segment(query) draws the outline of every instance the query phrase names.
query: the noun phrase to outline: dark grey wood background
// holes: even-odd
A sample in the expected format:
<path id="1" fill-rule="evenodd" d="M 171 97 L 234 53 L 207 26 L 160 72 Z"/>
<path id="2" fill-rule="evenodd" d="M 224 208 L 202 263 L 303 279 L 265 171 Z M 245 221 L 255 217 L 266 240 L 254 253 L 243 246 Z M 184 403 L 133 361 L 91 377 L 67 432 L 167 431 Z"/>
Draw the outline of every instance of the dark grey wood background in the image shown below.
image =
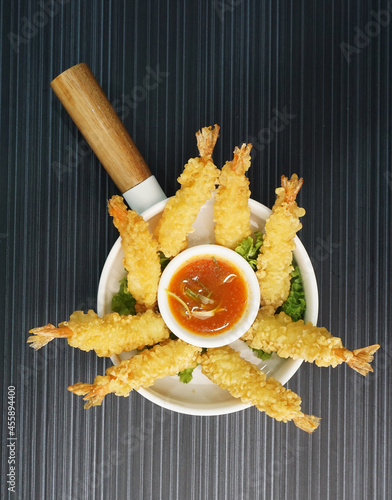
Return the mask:
<path id="1" fill-rule="evenodd" d="M 391 154 L 391 1 L 285 1 L 205 0 L 201 1 L 5 0 L 1 2 L 1 99 L 0 268 L 2 384 L 1 498 L 36 499 L 383 499 L 392 498 L 391 475 L 391 213 L 392 177 Z M 312 259 L 319 284 L 320 305 L 319 324 L 331 329 L 351 349 L 378 342 L 382 346 L 374 362 L 375 373 L 364 378 L 344 365 L 332 370 L 304 364 L 287 385 L 302 397 L 304 411 L 323 417 L 320 427 L 311 437 L 290 424 L 277 423 L 254 409 L 219 417 L 191 417 L 164 410 L 134 393 L 128 398 L 107 397 L 103 405 L 85 412 L 82 401 L 65 389 L 76 381 L 90 381 L 112 363 L 55 341 L 37 353 L 25 345 L 30 327 L 67 320 L 73 310 L 94 308 L 101 269 L 117 235 L 106 212 L 106 200 L 117 190 L 50 89 L 50 80 L 79 61 L 88 63 L 168 196 L 177 190 L 176 179 L 188 158 L 196 155 L 195 133 L 202 125 L 221 124 L 221 134 L 214 157 L 218 165 L 229 159 L 236 144 L 253 142 L 253 165 L 249 173 L 253 198 L 271 207 L 280 174 L 296 172 L 305 178 L 299 202 L 307 211 L 300 236 Z M 7 387 L 16 387 L 16 493 L 8 493 Z M 146 88 L 146 74 L 154 75 L 156 85 Z"/>

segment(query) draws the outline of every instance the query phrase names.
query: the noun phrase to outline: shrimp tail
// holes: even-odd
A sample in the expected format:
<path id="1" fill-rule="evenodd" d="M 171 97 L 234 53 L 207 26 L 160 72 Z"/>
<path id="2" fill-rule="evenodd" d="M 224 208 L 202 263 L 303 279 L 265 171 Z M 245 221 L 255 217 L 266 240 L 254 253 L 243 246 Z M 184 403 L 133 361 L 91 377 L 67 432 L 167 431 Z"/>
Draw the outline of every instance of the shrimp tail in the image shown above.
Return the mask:
<path id="1" fill-rule="evenodd" d="M 40 349 L 51 341 L 56 338 L 69 338 L 72 334 L 72 330 L 66 326 L 58 328 L 51 324 L 45 326 L 32 329 L 28 332 L 35 334 L 28 337 L 27 342 L 30 346 L 36 350 Z"/>
<path id="2" fill-rule="evenodd" d="M 238 175 L 243 175 L 249 168 L 251 164 L 250 159 L 250 152 L 253 144 L 242 144 L 241 148 L 235 147 L 233 159 L 231 163 L 231 167 L 232 171 Z"/>
<path id="3" fill-rule="evenodd" d="M 376 344 L 370 346 L 352 351 L 353 356 L 346 362 L 350 367 L 358 372 L 364 376 L 366 376 L 369 372 L 373 372 L 373 369 L 370 364 L 373 360 L 374 356 L 373 355 L 380 347 L 380 345 Z"/>
<path id="4" fill-rule="evenodd" d="M 216 143 L 218 138 L 220 129 L 219 125 L 215 124 L 214 126 L 206 127 L 203 128 L 196 133 L 197 143 L 198 150 L 201 157 L 211 157 Z"/>
<path id="5" fill-rule="evenodd" d="M 102 385 L 96 383 L 92 384 L 82 383 L 81 382 L 70 386 L 68 388 L 69 391 L 77 395 L 84 395 L 83 401 L 84 400 L 88 402 L 84 406 L 85 409 L 88 409 L 92 407 L 101 405 L 104 398 L 109 392 L 109 382 Z"/>
<path id="6" fill-rule="evenodd" d="M 284 175 L 281 176 L 281 185 L 284 190 L 284 198 L 283 202 L 291 204 L 295 201 L 296 197 L 302 186 L 303 182 L 303 178 L 298 178 L 297 174 L 293 174 L 290 180 Z"/>
<path id="7" fill-rule="evenodd" d="M 113 195 L 111 199 L 108 200 L 108 210 L 109 214 L 113 217 L 113 222 L 115 226 L 119 231 L 120 233 L 126 231 L 128 221 L 127 212 L 127 208 L 124 202 L 122 197 L 117 195 Z"/>
<path id="8" fill-rule="evenodd" d="M 321 420 L 322 419 L 313 415 L 308 415 L 304 414 L 303 416 L 299 417 L 293 419 L 294 424 L 299 428 L 304 431 L 309 433 L 313 433 L 318 427 Z"/>

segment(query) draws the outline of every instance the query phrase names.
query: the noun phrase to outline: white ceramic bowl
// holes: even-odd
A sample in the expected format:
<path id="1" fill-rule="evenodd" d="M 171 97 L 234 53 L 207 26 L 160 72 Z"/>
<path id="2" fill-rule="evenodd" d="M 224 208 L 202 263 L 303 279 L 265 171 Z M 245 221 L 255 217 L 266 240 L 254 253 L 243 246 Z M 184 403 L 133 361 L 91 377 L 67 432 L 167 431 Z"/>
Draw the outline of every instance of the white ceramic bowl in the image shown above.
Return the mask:
<path id="1" fill-rule="evenodd" d="M 252 325 L 257 315 L 260 304 L 260 290 L 256 274 L 244 258 L 234 251 L 224 247 L 211 244 L 193 246 L 185 250 L 172 259 L 162 274 L 159 285 L 158 294 L 158 302 L 159 310 L 166 324 L 171 332 L 181 339 L 188 343 L 196 346 L 208 348 L 225 346 L 239 339 Z M 169 297 L 167 293 L 171 281 L 175 273 L 184 266 L 196 257 L 211 257 L 221 258 L 234 265 L 246 283 L 247 301 L 244 311 L 232 328 L 226 330 L 219 334 L 208 336 L 194 333 L 179 323 L 171 311 Z"/>
<path id="2" fill-rule="evenodd" d="M 157 381 L 154 385 L 147 389 L 139 389 L 139 393 L 149 400 L 165 408 L 185 414 L 196 415 L 217 415 L 226 414 L 242 410 L 250 406 L 234 398 L 227 391 L 223 390 L 211 382 L 203 375 L 199 367 L 194 370 L 192 380 L 188 385 L 180 382 L 178 376 L 166 377 Z M 119 237 L 111 250 L 105 263 L 101 276 L 98 290 L 97 307 L 99 316 L 112 312 L 111 305 L 112 296 L 119 291 L 119 282 L 126 273 L 123 267 L 123 254 Z M 295 240 L 296 246 L 294 257 L 302 275 L 307 306 L 304 319 L 316 325 L 318 314 L 318 292 L 316 279 L 310 259 L 300 240 L 297 236 Z M 260 361 L 243 341 L 237 340 L 230 345 L 240 352 L 241 356 L 255 364 L 268 375 L 272 376 L 284 384 L 294 375 L 301 365 L 302 360 L 282 359 L 274 355 L 268 361 Z M 212 198 L 202 208 L 194 224 L 195 231 L 188 238 L 189 247 L 204 244 L 214 243 L 213 200 Z M 252 232 L 264 230 L 265 222 L 272 210 L 253 200 L 248 200 L 251 211 L 251 220 Z M 143 213 L 144 219 L 148 221 L 152 232 L 155 227 L 167 200 L 158 203 Z M 118 364 L 121 360 L 131 358 L 136 353 L 132 352 L 111 357 L 114 364 Z"/>

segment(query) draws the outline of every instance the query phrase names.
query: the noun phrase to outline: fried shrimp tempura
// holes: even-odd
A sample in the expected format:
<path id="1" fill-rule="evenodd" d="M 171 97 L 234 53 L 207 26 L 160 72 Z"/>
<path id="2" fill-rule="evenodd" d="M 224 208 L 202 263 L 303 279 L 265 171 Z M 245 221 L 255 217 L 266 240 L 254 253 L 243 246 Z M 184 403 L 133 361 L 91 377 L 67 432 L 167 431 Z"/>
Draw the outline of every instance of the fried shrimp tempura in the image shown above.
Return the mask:
<path id="1" fill-rule="evenodd" d="M 320 367 L 330 366 L 335 367 L 345 361 L 353 369 L 366 376 L 368 372 L 374 372 L 370 364 L 373 359 L 373 354 L 380 348 L 378 344 L 351 351 L 344 347 L 340 338 L 332 336 L 326 328 L 314 326 L 309 322 L 305 324 L 303 320 L 293 322 L 291 318 L 283 312 L 277 315 L 269 316 L 260 311 L 254 323 L 242 339 L 247 341 L 249 346 L 256 349 L 261 349 L 267 353 L 276 352 L 282 358 L 303 359 L 308 362 L 313 362 Z"/>
<path id="2" fill-rule="evenodd" d="M 128 289 L 139 305 L 144 305 L 147 309 L 156 306 L 158 286 L 161 273 L 160 261 L 158 251 L 158 243 L 149 231 L 147 222 L 138 214 L 134 211 L 127 209 L 122 197 L 115 195 L 109 200 L 108 204 L 109 214 L 113 217 L 113 221 L 121 236 L 121 243 L 124 253 L 124 259 L 123 264 L 128 273 Z"/>
<path id="3" fill-rule="evenodd" d="M 86 315 L 83 311 L 75 311 L 67 322 L 60 323 L 58 328 L 51 324 L 30 330 L 34 335 L 30 336 L 27 341 L 35 350 L 39 349 L 55 338 L 67 338 L 69 345 L 84 351 L 94 350 L 98 356 L 103 357 L 119 354 L 124 351 L 129 351 L 149 345 L 153 345 L 168 338 L 170 333 L 159 313 L 148 310 L 133 316 L 121 316 L 116 313 L 107 314 L 101 318 L 91 309 Z"/>
<path id="4" fill-rule="evenodd" d="M 290 390 L 286 389 L 275 379 L 267 376 L 254 365 L 240 357 L 239 353 L 228 346 L 218 348 L 208 349 L 205 354 L 199 356 L 198 361 L 201 365 L 202 372 L 214 383 L 223 389 L 227 389 L 233 397 L 239 398 L 245 403 L 249 403 L 276 420 L 286 422 L 292 420 L 296 426 L 310 433 L 318 427 L 320 419 L 314 416 L 304 414 L 301 410 L 301 398 Z"/>
<path id="5" fill-rule="evenodd" d="M 257 270 L 256 274 L 259 280 L 261 296 L 261 305 L 265 311 L 271 314 L 286 301 L 290 290 L 290 274 L 293 269 L 292 260 L 295 244 L 293 240 L 296 234 L 302 227 L 299 218 L 305 214 L 305 210 L 297 206 L 295 199 L 303 183 L 303 179 L 298 179 L 297 175 L 293 174 L 290 180 L 286 176 L 281 177 L 281 187 L 276 189 L 277 199 L 272 209 L 272 213 L 266 223 L 262 247 L 257 260 Z"/>
<path id="6" fill-rule="evenodd" d="M 87 401 L 85 408 L 87 409 L 101 404 L 103 399 L 107 394 L 112 393 L 118 396 L 122 396 L 127 397 L 131 391 L 149 387 L 158 379 L 170 375 L 175 375 L 184 369 L 196 367 L 197 363 L 196 360 L 198 355 L 202 349 L 198 347 L 192 346 L 180 340 L 169 340 L 161 344 L 157 344 L 151 349 L 142 351 L 130 359 L 123 361 L 116 366 L 111 367 L 106 370 L 106 376 L 96 376 L 93 384 L 79 383 L 69 386 L 68 390 L 78 395 L 86 395 L 83 399 Z"/>
<path id="7" fill-rule="evenodd" d="M 187 247 L 187 235 L 193 231 L 192 225 L 196 219 L 201 208 L 210 197 L 215 189 L 215 185 L 220 171 L 214 164 L 211 157 L 219 132 L 219 125 L 213 127 L 206 127 L 196 133 L 198 149 L 200 154 L 200 158 L 193 158 L 186 164 L 182 173 L 178 179 L 181 187 L 176 193 L 174 197 L 170 198 L 166 204 L 161 218 L 154 233 L 159 243 L 160 249 L 166 257 L 172 257 L 176 255 Z"/>
<path id="8" fill-rule="evenodd" d="M 250 197 L 249 180 L 245 175 L 251 164 L 250 157 L 251 144 L 243 144 L 240 149 L 237 146 L 234 151 L 234 156 L 233 160 L 226 163 L 222 169 L 219 179 L 219 186 L 215 194 L 214 209 L 215 233 L 215 240 L 217 244 L 225 246 L 229 248 L 234 249 L 241 240 L 247 237 L 251 234 L 250 214 L 250 209 L 248 205 L 248 201 Z"/>

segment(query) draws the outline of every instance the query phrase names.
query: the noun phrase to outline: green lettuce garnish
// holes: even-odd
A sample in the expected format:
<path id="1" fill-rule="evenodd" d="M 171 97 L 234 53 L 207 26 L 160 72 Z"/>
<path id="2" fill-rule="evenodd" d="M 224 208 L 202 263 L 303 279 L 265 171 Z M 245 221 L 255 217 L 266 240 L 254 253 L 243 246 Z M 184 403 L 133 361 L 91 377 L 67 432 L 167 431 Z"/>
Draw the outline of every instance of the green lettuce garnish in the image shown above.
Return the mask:
<path id="1" fill-rule="evenodd" d="M 161 271 L 163 271 L 166 267 L 170 261 L 170 258 L 166 257 L 163 253 L 164 252 L 159 251 L 159 255 L 160 261 Z"/>
<path id="2" fill-rule="evenodd" d="M 184 370 L 178 373 L 178 374 L 180 381 L 186 384 L 190 382 L 192 380 L 193 376 L 193 370 L 196 368 L 188 368 Z"/>
<path id="3" fill-rule="evenodd" d="M 257 266 L 257 258 L 260 252 L 261 247 L 263 242 L 263 236 L 261 232 L 255 232 L 254 234 L 255 240 L 250 236 L 242 240 L 235 249 L 236 252 L 246 259 L 246 260 L 256 272 Z"/>
<path id="4" fill-rule="evenodd" d="M 126 276 L 120 280 L 120 287 L 119 291 L 112 297 L 112 301 L 111 306 L 113 311 L 121 315 L 136 315 L 135 305 L 136 301 L 132 295 L 128 290 L 127 285 L 127 278 Z"/>
<path id="5" fill-rule="evenodd" d="M 193 376 L 193 372 L 196 367 L 192 368 L 188 368 L 178 373 L 179 379 L 182 382 L 187 384 L 188 383 L 192 380 Z M 201 352 L 201 354 L 204 354 L 205 353 L 207 349 L 205 348 L 203 348 Z"/>
<path id="6" fill-rule="evenodd" d="M 260 349 L 251 348 L 253 352 L 257 357 L 258 358 L 264 361 L 271 358 L 272 354 L 273 353 L 268 353 Z"/>
<path id="7" fill-rule="evenodd" d="M 280 308 L 276 311 L 277 314 L 282 311 L 286 313 L 295 322 L 301 319 L 303 319 L 306 308 L 306 304 L 302 278 L 298 266 L 295 266 L 291 274 L 291 283 L 289 295 L 287 299 Z"/>

